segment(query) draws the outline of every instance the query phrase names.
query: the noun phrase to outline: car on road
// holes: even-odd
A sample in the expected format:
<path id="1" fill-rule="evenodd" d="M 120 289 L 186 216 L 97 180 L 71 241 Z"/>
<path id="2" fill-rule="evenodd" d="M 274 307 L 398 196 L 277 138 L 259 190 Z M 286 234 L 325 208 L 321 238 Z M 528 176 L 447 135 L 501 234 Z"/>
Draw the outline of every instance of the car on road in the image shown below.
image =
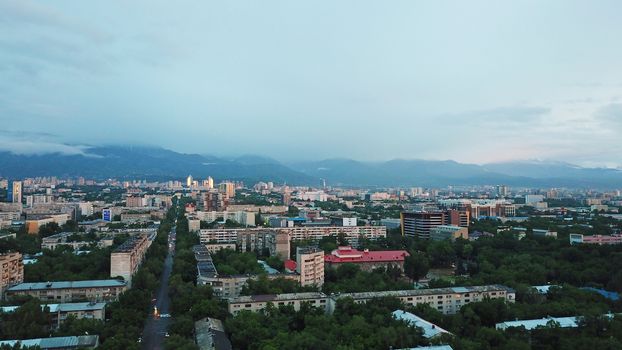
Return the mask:
<path id="1" fill-rule="evenodd" d="M 166 313 L 162 314 L 159 316 L 162 318 L 170 318 L 171 316 L 170 314 Z"/>

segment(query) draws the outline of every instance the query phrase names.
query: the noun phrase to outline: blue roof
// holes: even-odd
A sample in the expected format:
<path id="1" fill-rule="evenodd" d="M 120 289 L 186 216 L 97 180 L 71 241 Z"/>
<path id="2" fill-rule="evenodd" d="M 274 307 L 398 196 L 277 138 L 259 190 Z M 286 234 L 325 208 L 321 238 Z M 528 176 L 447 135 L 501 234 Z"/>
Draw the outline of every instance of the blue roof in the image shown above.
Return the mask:
<path id="1" fill-rule="evenodd" d="M 81 302 L 79 303 L 74 303 L 52 304 L 42 304 L 41 306 L 42 308 L 47 307 L 49 308 L 50 312 L 66 312 L 87 311 L 91 311 L 104 309 L 106 303 L 104 302 L 95 303 L 85 302 Z M 7 313 L 12 312 L 19 308 L 19 306 L 3 306 L 5 307 L 0 307 L 0 311 Z"/>
<path id="2" fill-rule="evenodd" d="M 397 310 L 392 313 L 393 317 L 399 320 L 403 320 L 411 325 L 422 329 L 424 338 L 432 338 L 438 336 L 442 334 L 452 334 L 444 329 L 417 316 L 417 315 L 401 310 Z"/>
<path id="3" fill-rule="evenodd" d="M 563 328 L 574 328 L 578 327 L 580 317 L 548 317 L 550 318 L 535 319 L 529 320 L 507 321 L 508 322 L 497 323 L 495 328 L 503 330 L 513 327 L 523 327 L 527 330 L 531 330 L 540 327 L 545 327 L 551 322 L 555 323 L 558 327 Z"/>
<path id="4" fill-rule="evenodd" d="M 97 335 L 85 335 L 83 336 L 73 336 L 61 337 L 43 338 L 20 340 L 10 340 L 0 341 L 0 346 L 8 345 L 9 346 L 14 346 L 19 343 L 23 347 L 39 347 L 42 349 L 63 349 L 85 347 L 94 347 L 98 345 L 99 339 Z"/>
<path id="5" fill-rule="evenodd" d="M 613 301 L 617 301 L 621 298 L 620 297 L 619 293 L 591 287 L 584 287 L 580 289 L 591 291 L 595 292 L 608 299 Z"/>

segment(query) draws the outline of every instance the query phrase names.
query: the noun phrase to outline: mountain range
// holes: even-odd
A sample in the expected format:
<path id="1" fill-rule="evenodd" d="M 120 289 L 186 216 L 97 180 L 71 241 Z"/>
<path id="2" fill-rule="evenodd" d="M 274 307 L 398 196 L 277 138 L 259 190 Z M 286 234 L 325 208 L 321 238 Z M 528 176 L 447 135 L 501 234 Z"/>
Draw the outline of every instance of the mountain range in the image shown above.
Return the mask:
<path id="1" fill-rule="evenodd" d="M 0 176 L 8 178 L 19 178 L 41 176 L 83 176 L 89 178 L 143 178 L 153 180 L 182 179 L 191 173 L 196 179 L 211 176 L 217 180 L 270 181 L 295 185 L 318 185 L 323 178 L 328 185 L 353 186 L 408 186 L 486 185 L 503 184 L 514 186 L 622 188 L 622 171 L 618 169 L 602 168 L 586 168 L 561 162 L 528 161 L 497 163 L 481 165 L 461 163 L 454 161 L 414 160 L 397 159 L 381 162 L 366 162 L 349 159 L 330 159 L 317 161 L 294 162 L 285 164 L 271 158 L 253 155 L 229 158 L 195 154 L 186 154 L 155 147 L 119 146 L 90 147 L 81 154 L 69 154 L 54 153 L 26 155 L 0 151 Z"/>

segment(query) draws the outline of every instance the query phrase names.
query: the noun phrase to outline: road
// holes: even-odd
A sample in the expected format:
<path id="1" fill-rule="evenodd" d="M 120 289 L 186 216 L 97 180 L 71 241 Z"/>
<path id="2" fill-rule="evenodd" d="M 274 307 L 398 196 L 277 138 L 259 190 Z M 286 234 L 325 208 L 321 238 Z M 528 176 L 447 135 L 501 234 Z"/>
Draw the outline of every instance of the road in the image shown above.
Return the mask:
<path id="1" fill-rule="evenodd" d="M 168 253 L 164 263 L 164 267 L 159 286 L 156 294 L 154 306 L 158 309 L 160 315 L 170 315 L 169 280 L 171 274 L 173 262 L 173 257 L 175 250 L 175 241 L 176 229 L 174 226 L 168 236 L 169 248 Z M 146 320 L 141 339 L 142 344 L 141 348 L 146 350 L 157 349 L 164 349 L 164 341 L 166 337 L 171 320 L 170 316 L 168 317 L 155 317 L 152 312 Z"/>

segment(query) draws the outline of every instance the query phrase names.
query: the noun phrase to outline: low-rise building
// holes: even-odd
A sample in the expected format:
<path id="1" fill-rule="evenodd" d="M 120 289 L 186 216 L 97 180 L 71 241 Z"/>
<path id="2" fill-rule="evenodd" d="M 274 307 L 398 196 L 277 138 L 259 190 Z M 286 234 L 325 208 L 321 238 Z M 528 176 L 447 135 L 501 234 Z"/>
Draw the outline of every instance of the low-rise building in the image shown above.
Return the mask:
<path id="1" fill-rule="evenodd" d="M 53 304 L 41 305 L 42 309 L 46 307 L 51 316 L 52 327 L 57 328 L 69 317 L 73 317 L 77 319 L 91 319 L 105 321 L 105 309 L 106 303 L 102 302 L 97 303 L 95 302 L 82 302 L 80 303 L 73 303 Z M 8 313 L 13 312 L 19 308 L 19 306 L 6 306 L 0 308 L 3 313 Z"/>
<path id="2" fill-rule="evenodd" d="M 43 350 L 58 350 L 81 349 L 93 349 L 99 346 L 99 335 L 82 335 L 80 336 L 54 337 L 18 340 L 4 340 L 0 341 L 0 347 L 8 346 L 12 348 L 18 347 L 25 348 L 35 348 Z"/>
<path id="3" fill-rule="evenodd" d="M 329 297 L 322 293 L 298 293 L 271 295 L 242 296 L 229 299 L 229 313 L 236 314 L 242 310 L 257 311 L 263 310 L 270 303 L 276 306 L 291 305 L 298 311 L 303 303 L 308 302 L 311 306 L 323 308 L 327 312 L 332 314 L 335 310 L 337 301 L 344 298 L 350 298 L 356 303 L 363 303 L 376 298 L 391 297 L 399 299 L 403 304 L 413 306 L 421 304 L 426 304 L 444 314 L 454 314 L 459 311 L 461 307 L 469 303 L 482 301 L 487 298 L 494 299 L 502 299 L 511 303 L 515 302 L 515 291 L 508 287 L 500 285 L 487 285 L 481 286 L 460 287 L 408 290 L 333 294 Z"/>
<path id="4" fill-rule="evenodd" d="M 73 249 L 79 249 L 86 246 L 89 246 L 97 243 L 92 241 L 76 240 L 72 240 L 72 237 L 77 234 L 73 232 L 62 232 L 46 237 L 42 238 L 41 248 L 46 249 L 53 250 L 60 246 L 67 246 Z"/>
<path id="5" fill-rule="evenodd" d="M 238 243 L 238 248 L 241 249 L 240 245 L 255 237 L 259 237 L 259 234 L 264 234 L 279 235 L 284 238 L 288 236 L 288 241 L 312 240 L 317 241 L 324 237 L 344 235 L 346 240 L 353 246 L 358 246 L 358 241 L 361 236 L 370 240 L 375 240 L 379 238 L 386 238 L 386 227 L 382 226 L 329 226 L 325 227 L 321 226 L 315 227 L 309 225 L 304 227 L 264 228 L 243 228 L 221 229 L 204 229 L 200 230 L 200 239 L 202 244 L 213 243 Z"/>
<path id="6" fill-rule="evenodd" d="M 22 255 L 18 252 L 12 252 L 10 253 L 0 254 L 0 293 L 2 293 L 9 287 L 22 283 L 24 278 L 24 270 L 23 259 Z"/>
<path id="7" fill-rule="evenodd" d="M 332 251 L 331 254 L 324 256 L 325 265 L 330 268 L 337 267 L 345 263 L 357 264 L 363 271 L 370 271 L 377 268 L 381 268 L 396 267 L 403 271 L 404 262 L 406 257 L 410 255 L 405 250 L 391 251 L 371 251 L 367 250 L 361 251 L 354 249 L 349 246 L 342 246 L 337 249 Z"/>
<path id="8" fill-rule="evenodd" d="M 394 291 L 366 292 L 358 293 L 342 293 L 334 296 L 330 305 L 329 312 L 333 312 L 335 305 L 335 301 L 341 298 L 351 298 L 357 303 L 364 303 L 374 298 L 387 297 L 394 297 L 399 299 L 406 305 L 411 305 L 426 304 L 444 314 L 454 314 L 459 311 L 461 307 L 469 303 L 482 301 L 487 298 L 494 299 L 502 299 L 508 302 L 515 302 L 515 291 L 508 287 L 501 285 L 486 285 L 484 286 L 452 287 L 446 288 L 422 289 Z"/>
<path id="9" fill-rule="evenodd" d="M 43 215 L 42 217 L 35 219 L 27 219 L 25 223 L 27 233 L 32 234 L 38 234 L 40 228 L 44 225 L 51 223 L 55 223 L 61 226 L 65 224 L 70 218 L 70 214 L 55 214 L 53 215 Z"/>
<path id="10" fill-rule="evenodd" d="M 129 288 L 126 282 L 114 279 L 108 280 L 95 280 L 71 281 L 21 283 L 8 288 L 5 292 L 5 299 L 10 299 L 17 296 L 29 296 L 37 298 L 43 302 L 66 303 L 86 301 L 98 302 L 105 301 L 116 301 L 122 292 Z"/>
<path id="11" fill-rule="evenodd" d="M 519 320 L 502 322 L 495 325 L 495 328 L 499 330 L 506 330 L 510 328 L 517 327 L 524 327 L 526 331 L 532 330 L 537 328 L 546 327 L 571 328 L 575 328 L 579 326 L 580 321 L 580 317 L 547 317 L 547 318 L 527 320 Z"/>
<path id="12" fill-rule="evenodd" d="M 603 245 L 622 244 L 622 235 L 617 234 L 607 235 L 590 235 L 574 234 L 570 234 L 569 237 L 570 244 L 594 244 Z"/>
<path id="13" fill-rule="evenodd" d="M 433 227 L 430 231 L 430 239 L 436 241 L 449 240 L 454 241 L 459 238 L 468 239 L 468 228 L 452 225 L 442 225 Z"/>
<path id="14" fill-rule="evenodd" d="M 437 325 L 430 322 L 412 313 L 401 310 L 397 310 L 392 313 L 394 318 L 405 321 L 409 324 L 418 328 L 422 329 L 424 338 L 431 339 L 439 337 L 445 334 L 451 335 L 451 333 Z"/>
<path id="15" fill-rule="evenodd" d="M 288 305 L 293 306 L 294 310 L 299 311 L 303 303 L 308 303 L 312 306 L 322 308 L 326 308 L 329 299 L 324 293 L 316 292 L 309 292 L 307 293 L 298 293 L 278 294 L 264 295 L 242 296 L 235 298 L 230 298 L 228 302 L 228 309 L 230 313 L 234 315 L 244 310 L 256 312 L 265 309 L 268 304 L 273 304 L 275 307 Z"/>

